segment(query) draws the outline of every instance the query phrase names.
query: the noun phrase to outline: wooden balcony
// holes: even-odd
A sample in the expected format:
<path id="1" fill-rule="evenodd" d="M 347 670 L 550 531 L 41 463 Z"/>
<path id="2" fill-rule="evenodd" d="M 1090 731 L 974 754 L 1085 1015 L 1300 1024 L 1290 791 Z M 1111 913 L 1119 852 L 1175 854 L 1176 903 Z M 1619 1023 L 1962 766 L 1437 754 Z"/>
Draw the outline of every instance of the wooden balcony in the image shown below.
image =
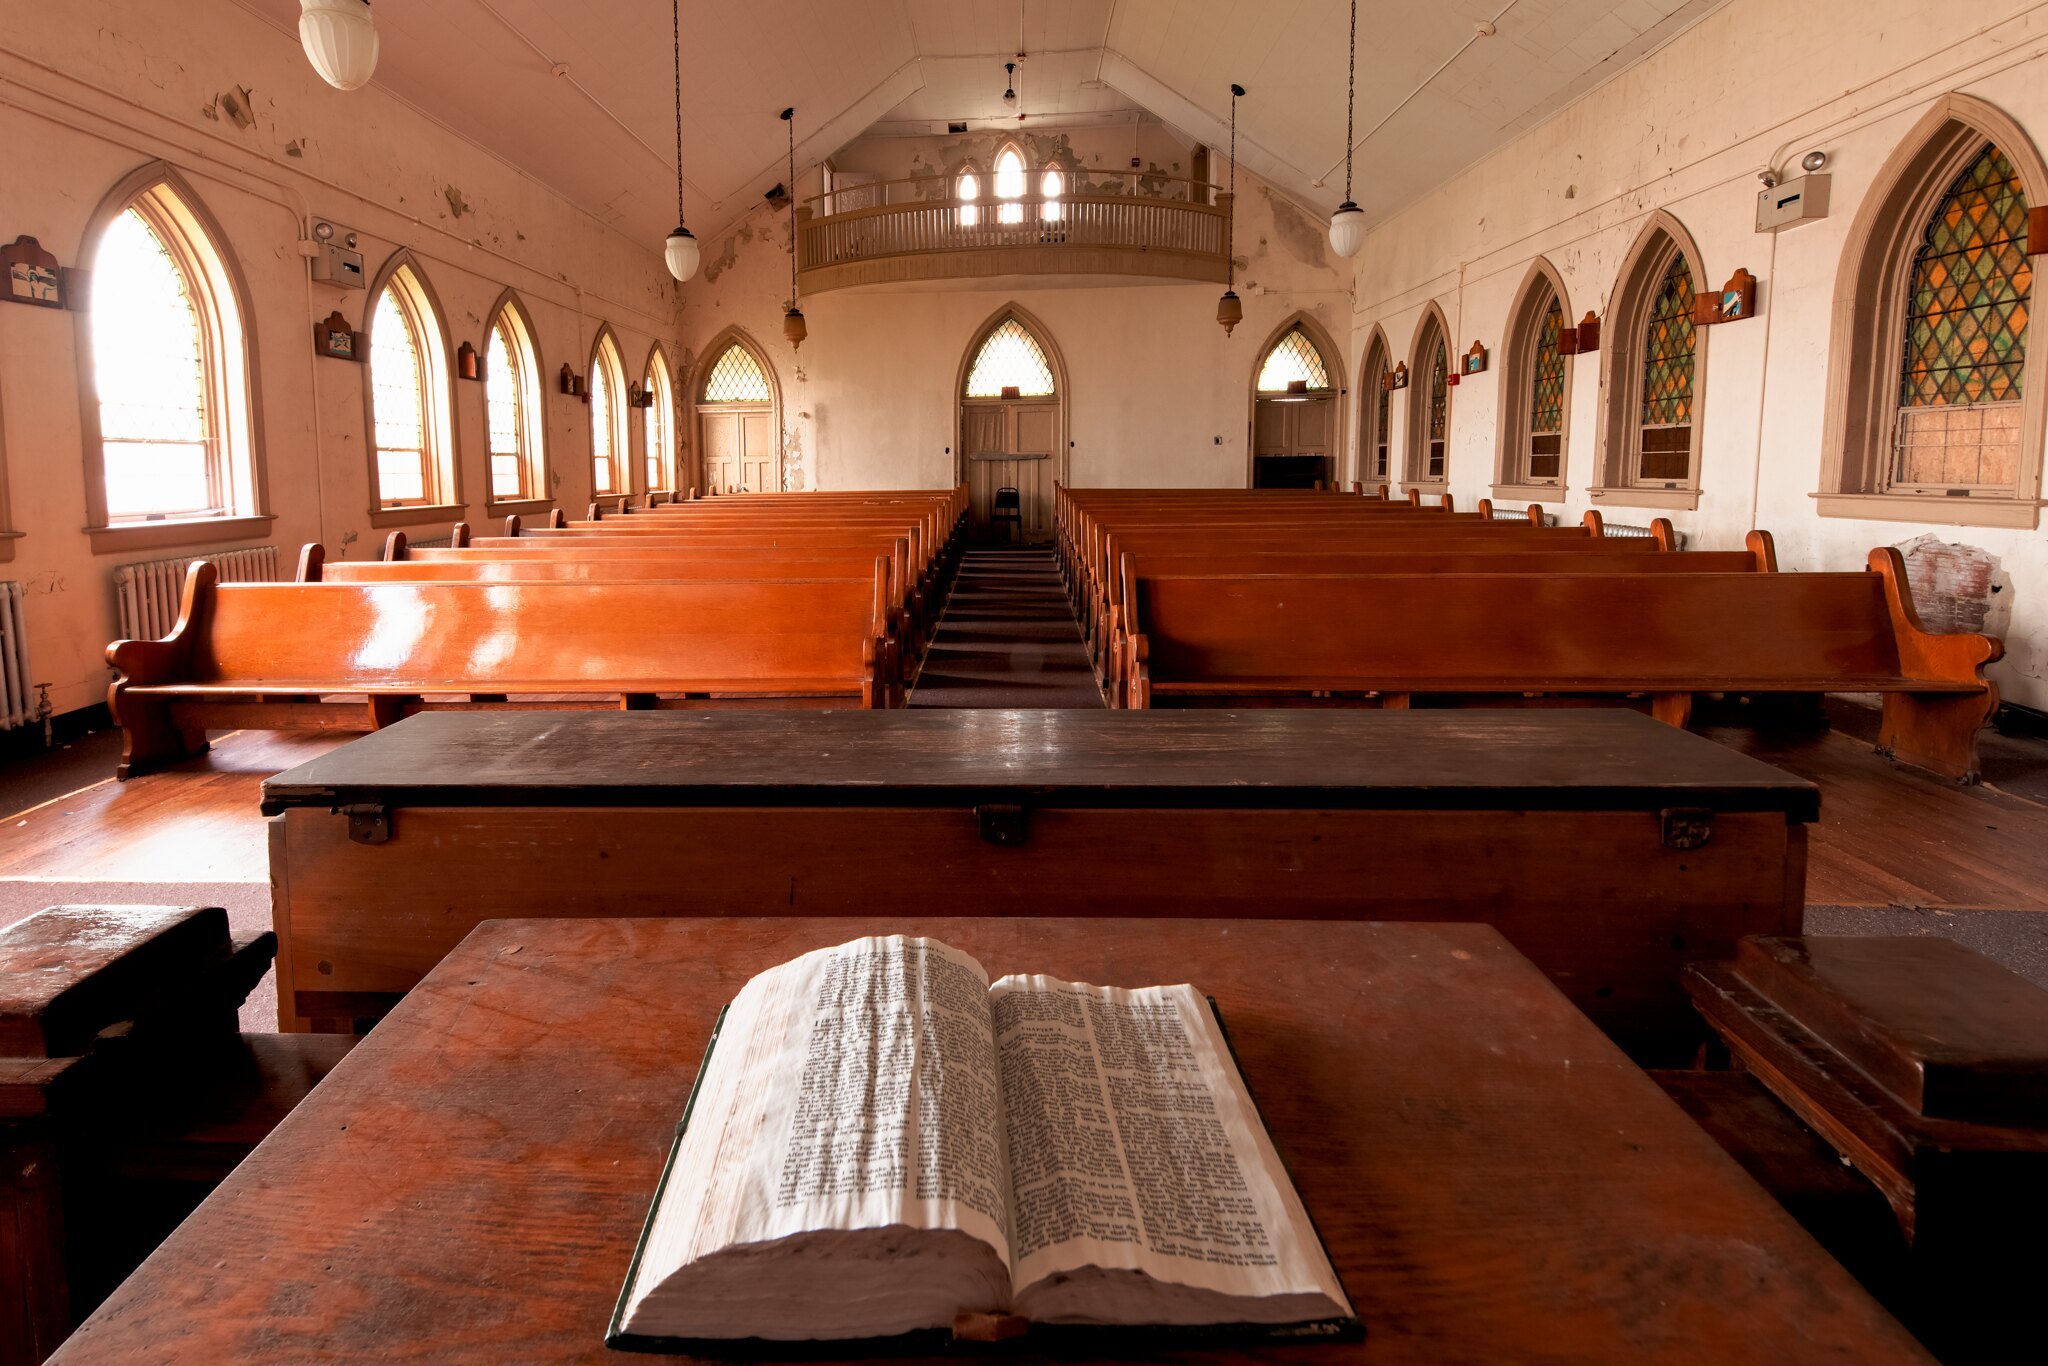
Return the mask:
<path id="1" fill-rule="evenodd" d="M 798 253 L 802 293 L 811 294 L 852 287 L 1011 276 L 1094 276 L 1224 283 L 1227 275 L 1225 241 L 1229 196 L 1217 193 L 1211 205 L 1209 187 L 1174 181 L 1180 197 L 1158 192 L 1154 183 L 1128 194 L 1078 193 L 1050 198 L 1035 193 L 1007 199 L 908 198 L 908 202 L 886 202 L 894 189 L 921 181 L 872 184 L 820 196 L 798 209 Z M 825 213 L 850 201 L 866 201 L 866 206 Z"/>

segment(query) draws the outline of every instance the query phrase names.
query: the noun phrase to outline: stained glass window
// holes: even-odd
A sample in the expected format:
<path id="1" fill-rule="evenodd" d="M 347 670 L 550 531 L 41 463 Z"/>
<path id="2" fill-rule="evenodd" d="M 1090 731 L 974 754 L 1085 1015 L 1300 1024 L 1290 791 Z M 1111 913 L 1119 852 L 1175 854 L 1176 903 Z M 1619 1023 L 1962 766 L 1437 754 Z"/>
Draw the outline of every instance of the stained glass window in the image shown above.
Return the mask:
<path id="1" fill-rule="evenodd" d="M 1565 361 L 1559 343 L 1564 321 L 1561 304 L 1553 292 L 1536 328 L 1531 380 L 1530 446 L 1526 473 L 1531 480 L 1555 481 L 1560 475 L 1565 384 Z"/>
<path id="2" fill-rule="evenodd" d="M 675 468 L 675 435 L 672 391 L 666 373 L 666 362 L 657 350 L 643 378 L 644 390 L 653 397 L 651 405 L 643 410 L 646 470 L 646 488 L 650 490 L 668 490 L 671 486 L 671 473 Z"/>
<path id="3" fill-rule="evenodd" d="M 1439 480 L 1445 478 L 1448 407 L 1448 355 L 1445 340 L 1439 334 L 1435 339 L 1430 371 L 1428 436 L 1424 475 L 1426 479 Z"/>
<path id="4" fill-rule="evenodd" d="M 427 432 L 420 339 L 395 280 L 380 293 L 371 327 L 370 375 L 379 497 L 386 506 L 427 502 L 430 491 Z"/>
<path id="5" fill-rule="evenodd" d="M 1369 435 L 1367 479 L 1384 482 L 1388 476 L 1389 431 L 1392 393 L 1386 386 L 1389 369 L 1385 352 L 1376 345 L 1366 370 L 1366 383 L 1374 402 L 1372 430 Z"/>
<path id="6" fill-rule="evenodd" d="M 1989 145 L 1957 176 L 1932 214 L 1913 262 L 1907 299 L 1894 484 L 1922 488 L 2009 491 L 2018 484 L 2022 380 L 2032 275 L 2027 233 L 2028 204 L 2014 167 L 1995 145 Z"/>
<path id="7" fill-rule="evenodd" d="M 106 229 L 93 263 L 93 348 L 103 450 L 106 505 L 109 520 L 220 511 L 214 460 L 214 417 L 209 411 L 202 318 L 184 270 L 148 219 L 131 207 Z"/>
<path id="8" fill-rule="evenodd" d="M 590 411 L 592 430 L 593 493 L 603 495 L 624 492 L 620 462 L 623 434 L 618 418 L 624 401 L 622 371 L 615 347 L 608 335 L 601 339 L 593 358 L 589 380 Z"/>
<path id="9" fill-rule="evenodd" d="M 1019 397 L 1045 397 L 1055 393 L 1056 385 L 1049 363 L 1039 343 L 1017 318 L 1009 317 L 994 329 L 983 343 L 970 370 L 966 391 L 967 398 L 1001 398 L 1006 387 L 1016 387 Z"/>
<path id="10" fill-rule="evenodd" d="M 494 500 L 517 500 L 534 496 L 528 474 L 527 413 L 535 380 L 530 378 L 526 350 L 515 336 L 517 324 L 509 310 L 500 314 L 487 341 L 484 371 L 488 425 L 491 491 Z"/>
<path id="11" fill-rule="evenodd" d="M 1689 478 L 1697 338 L 1692 312 L 1695 291 L 1688 263 L 1682 253 L 1673 254 L 1650 310 L 1644 336 L 1640 438 L 1637 478 L 1649 481 L 1679 481 Z"/>
<path id="12" fill-rule="evenodd" d="M 713 364 L 704 384 L 702 401 L 709 403 L 769 403 L 772 397 L 768 379 L 759 362 L 744 345 L 734 340 Z"/>
<path id="13" fill-rule="evenodd" d="M 1327 391 L 1331 387 L 1325 362 L 1318 349 L 1302 328 L 1297 325 L 1280 338 L 1264 359 L 1256 382 L 1259 393 L 1286 393 L 1291 382 L 1303 381 L 1310 391 Z"/>

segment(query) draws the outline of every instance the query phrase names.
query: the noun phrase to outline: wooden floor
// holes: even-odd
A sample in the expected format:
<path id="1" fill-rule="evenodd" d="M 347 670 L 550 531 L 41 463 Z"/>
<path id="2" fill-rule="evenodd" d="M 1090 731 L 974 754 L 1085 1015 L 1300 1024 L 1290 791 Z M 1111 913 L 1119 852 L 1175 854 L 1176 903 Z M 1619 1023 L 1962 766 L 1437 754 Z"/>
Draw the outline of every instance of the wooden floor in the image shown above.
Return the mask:
<path id="1" fill-rule="evenodd" d="M 1736 727 L 1714 727 L 1709 735 L 1815 781 L 1822 787 L 1822 819 L 1812 835 L 1808 899 L 1814 905 L 2048 911 L 2048 806 L 1988 785 L 1965 789 L 1875 757 L 1868 743 L 1838 732 L 1783 737 Z M 0 881 L 263 883 L 268 877 L 263 821 L 256 808 L 261 779 L 328 750 L 337 739 L 238 733 L 217 741 L 212 752 L 177 769 L 120 784 L 110 778 L 0 821 Z"/>

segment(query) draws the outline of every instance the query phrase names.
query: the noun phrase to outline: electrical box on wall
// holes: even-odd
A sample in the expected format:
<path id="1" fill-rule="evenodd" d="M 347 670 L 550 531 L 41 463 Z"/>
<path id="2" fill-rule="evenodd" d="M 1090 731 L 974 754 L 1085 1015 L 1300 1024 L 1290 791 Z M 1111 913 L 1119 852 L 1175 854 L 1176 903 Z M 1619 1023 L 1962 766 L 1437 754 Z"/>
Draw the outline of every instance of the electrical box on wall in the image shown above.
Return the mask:
<path id="1" fill-rule="evenodd" d="M 1809 174 L 1764 189 L 1758 196 L 1756 232 L 1773 232 L 1802 223 L 1823 219 L 1828 215 L 1831 177 L 1826 174 Z"/>
<path id="2" fill-rule="evenodd" d="M 361 289 L 367 284 L 362 254 L 356 249 L 358 240 L 355 232 L 329 220 L 314 219 L 311 224 L 310 258 L 313 280 L 343 288 Z"/>

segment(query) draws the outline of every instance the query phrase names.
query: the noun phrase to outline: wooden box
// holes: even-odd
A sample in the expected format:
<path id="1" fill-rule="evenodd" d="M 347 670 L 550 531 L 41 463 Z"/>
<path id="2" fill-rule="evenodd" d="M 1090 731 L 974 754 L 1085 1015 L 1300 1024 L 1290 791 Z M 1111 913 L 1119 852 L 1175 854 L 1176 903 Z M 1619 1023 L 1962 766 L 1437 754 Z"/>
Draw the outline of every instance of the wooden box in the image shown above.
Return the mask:
<path id="1" fill-rule="evenodd" d="M 345 1029 L 379 1016 L 483 919 L 528 916 L 1031 915 L 1490 921 L 1582 1008 L 1643 1057 L 1677 1057 L 1701 1034 L 1679 980 L 1687 962 L 1728 957 L 1743 934 L 1797 932 L 1803 909 L 1805 826 L 1818 811 L 1814 786 L 1717 745 L 1627 711 L 1264 711 L 1245 712 L 438 713 L 416 716 L 267 781 L 283 1027 Z"/>

